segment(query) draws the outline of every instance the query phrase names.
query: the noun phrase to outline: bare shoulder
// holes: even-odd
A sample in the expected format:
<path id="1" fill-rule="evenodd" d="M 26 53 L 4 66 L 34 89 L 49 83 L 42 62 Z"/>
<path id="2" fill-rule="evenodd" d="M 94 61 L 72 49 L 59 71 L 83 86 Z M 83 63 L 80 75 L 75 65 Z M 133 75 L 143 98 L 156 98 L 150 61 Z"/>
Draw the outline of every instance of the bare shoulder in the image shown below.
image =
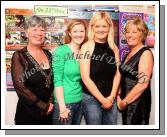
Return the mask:
<path id="1" fill-rule="evenodd" d="M 88 51 L 92 53 L 93 49 L 94 49 L 94 45 L 95 45 L 94 41 L 88 41 L 82 45 L 81 48 L 81 52 L 83 52 Z"/>
<path id="2" fill-rule="evenodd" d="M 145 59 L 143 60 L 147 59 L 151 60 L 149 59 L 153 60 L 153 54 L 151 50 L 145 50 L 142 55 L 141 58 L 141 60 Z"/>
<path id="3" fill-rule="evenodd" d="M 84 43 L 81 47 L 81 49 L 88 49 L 95 43 L 92 41 L 88 41 Z"/>
<path id="4" fill-rule="evenodd" d="M 145 50 L 141 56 L 140 58 L 139 65 L 139 66 L 146 67 L 151 66 L 152 67 L 154 63 L 154 60 L 152 52 L 149 50 Z"/>

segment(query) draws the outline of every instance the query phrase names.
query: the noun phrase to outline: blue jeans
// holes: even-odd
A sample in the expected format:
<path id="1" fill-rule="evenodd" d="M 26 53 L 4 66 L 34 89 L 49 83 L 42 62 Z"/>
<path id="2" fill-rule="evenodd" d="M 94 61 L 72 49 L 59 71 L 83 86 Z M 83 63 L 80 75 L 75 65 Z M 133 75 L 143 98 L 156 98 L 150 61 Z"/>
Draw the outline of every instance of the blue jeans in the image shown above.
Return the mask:
<path id="1" fill-rule="evenodd" d="M 83 98 L 82 105 L 84 118 L 86 122 L 87 125 L 117 125 L 117 111 L 118 113 L 116 101 L 114 103 L 111 109 L 107 110 L 103 109 L 101 106 L 101 105 L 96 98 L 90 95 L 83 93 Z"/>
<path id="2" fill-rule="evenodd" d="M 66 104 L 66 107 L 70 110 L 71 114 L 71 116 L 70 116 L 68 121 L 66 122 L 61 122 L 59 119 L 59 112 L 60 112 L 58 103 L 55 103 L 54 105 L 54 109 L 52 117 L 53 123 L 53 125 L 79 125 L 81 121 L 82 117 L 82 106 L 81 102 L 77 103 L 74 103 Z"/>

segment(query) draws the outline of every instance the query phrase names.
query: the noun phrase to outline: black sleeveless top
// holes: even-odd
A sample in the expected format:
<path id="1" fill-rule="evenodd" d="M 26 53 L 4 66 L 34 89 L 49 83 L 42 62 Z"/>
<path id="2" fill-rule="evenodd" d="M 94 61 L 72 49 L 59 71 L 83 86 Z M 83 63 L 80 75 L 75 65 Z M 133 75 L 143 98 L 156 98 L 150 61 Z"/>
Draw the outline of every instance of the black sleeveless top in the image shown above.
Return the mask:
<path id="1" fill-rule="evenodd" d="M 126 125 L 126 124 L 130 125 L 137 124 L 139 125 L 144 124 L 148 124 L 149 120 L 149 116 L 151 109 L 151 97 L 150 82 L 149 85 L 138 99 L 133 102 L 134 103 L 129 104 L 125 110 L 123 110 L 123 124 Z M 126 96 L 137 83 L 139 78 L 143 78 L 139 81 L 141 82 L 144 82 L 144 73 L 138 74 L 138 66 L 140 58 L 145 50 L 151 50 L 147 47 L 143 47 L 125 63 L 126 58 L 127 56 L 123 59 L 122 63 L 119 68 L 121 75 L 121 97 L 123 100 Z"/>
<path id="2" fill-rule="evenodd" d="M 93 81 L 103 96 L 106 97 L 110 95 L 112 89 L 113 81 L 116 71 L 115 55 L 112 49 L 110 48 L 108 43 L 97 43 L 96 41 L 93 53 L 91 57 L 90 68 L 90 77 Z M 90 93 L 86 87 L 87 86 L 83 85 L 83 89 L 86 94 L 90 94 Z"/>

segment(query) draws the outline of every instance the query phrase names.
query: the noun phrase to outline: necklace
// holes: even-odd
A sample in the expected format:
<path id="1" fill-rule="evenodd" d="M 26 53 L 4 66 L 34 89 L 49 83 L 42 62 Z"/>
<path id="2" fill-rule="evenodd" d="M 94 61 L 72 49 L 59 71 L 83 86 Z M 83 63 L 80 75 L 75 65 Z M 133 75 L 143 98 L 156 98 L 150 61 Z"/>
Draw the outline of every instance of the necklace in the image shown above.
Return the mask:
<path id="1" fill-rule="evenodd" d="M 31 55 L 28 51 L 25 53 L 26 55 L 34 65 L 37 71 L 40 71 L 41 73 L 45 78 L 45 87 L 48 88 L 50 87 L 51 83 L 51 70 L 49 73 L 49 75 L 48 75 L 44 72 L 42 68 L 37 62 Z M 46 55 L 48 58 L 47 54 Z"/>

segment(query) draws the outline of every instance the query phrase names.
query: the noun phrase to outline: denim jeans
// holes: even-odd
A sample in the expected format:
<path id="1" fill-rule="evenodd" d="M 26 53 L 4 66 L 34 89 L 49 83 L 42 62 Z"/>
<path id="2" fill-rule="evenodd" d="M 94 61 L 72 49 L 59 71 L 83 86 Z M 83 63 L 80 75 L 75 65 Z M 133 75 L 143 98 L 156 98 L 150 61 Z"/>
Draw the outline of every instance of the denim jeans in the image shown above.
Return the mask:
<path id="1" fill-rule="evenodd" d="M 59 112 L 59 107 L 58 103 L 55 103 L 54 105 L 54 109 L 52 117 L 53 123 L 53 125 L 79 125 L 81 121 L 82 117 L 82 106 L 81 102 L 77 103 L 74 103 L 66 104 L 66 107 L 70 110 L 71 114 L 71 116 L 70 116 L 68 121 L 66 122 L 61 122 L 59 119 L 59 114 L 60 110 Z"/>
<path id="2" fill-rule="evenodd" d="M 101 106 L 101 105 L 96 98 L 90 95 L 83 93 L 83 98 L 82 105 L 84 118 L 87 125 L 117 125 L 117 111 L 118 113 L 116 101 L 114 103 L 111 109 L 107 110 L 103 109 Z"/>

